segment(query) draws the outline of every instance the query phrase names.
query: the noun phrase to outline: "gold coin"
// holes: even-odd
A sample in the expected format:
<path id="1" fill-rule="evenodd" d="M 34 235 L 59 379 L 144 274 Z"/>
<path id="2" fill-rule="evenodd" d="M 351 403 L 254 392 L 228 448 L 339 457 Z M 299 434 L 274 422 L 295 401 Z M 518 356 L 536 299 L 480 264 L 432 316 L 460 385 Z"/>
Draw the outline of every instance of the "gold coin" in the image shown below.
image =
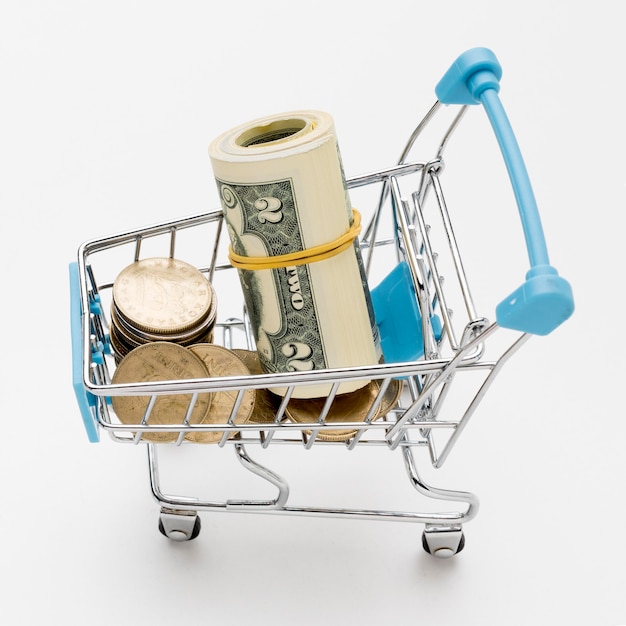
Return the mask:
<path id="1" fill-rule="evenodd" d="M 232 351 L 234 353 L 242 360 L 252 375 L 260 374 L 264 373 L 261 367 L 260 360 L 256 351 L 247 350 L 245 349 L 233 348 Z"/>
<path id="2" fill-rule="evenodd" d="M 142 330 L 153 333 L 179 333 L 197 325 L 208 316 L 212 309 L 214 292 L 208 279 L 195 267 L 181 260 L 165 257 L 156 257 L 137 261 L 123 269 L 114 281 L 112 297 L 118 312 L 124 319 L 132 321 L 133 325 Z"/>
<path id="3" fill-rule="evenodd" d="M 379 393 L 381 386 L 381 380 L 372 380 L 365 387 L 349 393 L 336 395 L 326 416 L 325 423 L 342 422 L 363 422 L 366 418 Z M 315 423 L 319 421 L 319 417 L 326 402 L 326 397 L 305 399 L 291 399 L 286 409 L 286 413 L 291 420 L 297 423 Z M 372 421 L 381 417 L 391 410 L 399 398 L 402 385 L 400 381 L 393 379 L 384 394 L 373 416 Z M 317 435 L 318 439 L 324 441 L 345 441 L 357 434 L 358 429 L 350 430 L 320 430 Z M 311 434 L 312 430 L 306 430 L 306 434 Z"/>
<path id="4" fill-rule="evenodd" d="M 202 360 L 185 348 L 170 342 L 152 342 L 135 348 L 122 358 L 112 377 L 112 383 L 138 383 L 185 379 L 203 378 L 207 377 L 207 371 Z M 183 425 L 193 394 L 169 394 L 157 396 L 147 422 L 148 425 Z M 150 396 L 133 395 L 131 396 L 112 396 L 112 404 L 116 414 L 123 424 L 141 424 L 150 400 Z M 193 407 L 189 421 L 190 424 L 202 423 L 209 411 L 212 397 L 207 394 L 199 394 Z M 143 439 L 158 442 L 175 441 L 180 433 L 155 433 L 143 432 Z"/>
<path id="5" fill-rule="evenodd" d="M 258 388 L 256 392 L 254 407 L 248 422 L 262 424 L 273 423 L 280 405 L 281 398 L 267 389 L 263 388 Z M 233 349 L 233 351 L 245 364 L 252 375 L 263 374 L 263 372 L 257 352 L 243 349 Z"/>
<path id="6" fill-rule="evenodd" d="M 399 400 L 403 389 L 403 384 L 402 380 L 393 378 L 390 382 L 382 397 L 379 409 L 379 417 L 382 417 L 395 407 Z M 382 386 L 382 380 L 375 380 L 377 381 L 372 381 L 380 387 Z"/>
<path id="7" fill-rule="evenodd" d="M 212 343 L 200 343 L 191 346 L 187 349 L 201 359 L 210 377 L 239 376 L 249 376 L 250 372 L 244 363 L 233 351 Z M 226 391 L 220 391 L 201 395 L 207 395 L 212 397 L 210 409 L 204 423 L 209 424 L 227 424 L 238 395 L 238 390 L 234 389 Z M 255 402 L 255 389 L 250 389 L 243 392 L 243 397 L 234 421 L 235 424 L 246 423 L 251 416 Z M 207 432 L 188 433 L 187 440 L 199 443 L 212 443 L 219 442 L 223 436 L 222 432 L 213 431 Z"/>

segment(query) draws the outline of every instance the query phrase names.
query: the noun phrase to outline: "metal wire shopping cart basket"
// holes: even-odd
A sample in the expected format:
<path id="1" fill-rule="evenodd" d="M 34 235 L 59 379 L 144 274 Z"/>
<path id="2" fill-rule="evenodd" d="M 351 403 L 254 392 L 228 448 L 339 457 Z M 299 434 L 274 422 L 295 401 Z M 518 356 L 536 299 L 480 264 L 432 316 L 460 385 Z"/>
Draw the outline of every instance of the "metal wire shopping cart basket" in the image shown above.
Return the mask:
<path id="1" fill-rule="evenodd" d="M 89 440 L 96 443 L 106 431 L 114 441 L 147 446 L 151 490 L 161 507 L 159 525 L 163 534 L 176 541 L 193 539 L 200 530 L 199 511 L 229 511 L 412 521 L 424 524 L 423 543 L 425 550 L 440 557 L 456 554 L 464 545 L 462 526 L 477 514 L 477 498 L 470 493 L 427 486 L 418 471 L 414 449 L 427 448 L 432 466 L 441 467 L 502 366 L 531 335 L 547 335 L 571 315 L 574 307 L 570 286 L 550 264 L 538 212 L 524 163 L 498 94 L 501 68 L 492 51 L 479 47 L 461 54 L 436 87 L 437 101 L 412 134 L 397 165 L 347 180 L 351 193 L 363 188 L 376 191 L 360 241 L 382 339 L 385 363 L 361 367 L 158 382 L 112 384 L 117 361 L 109 338 L 112 279 L 122 267 L 141 258 L 147 247 L 173 257 L 189 258 L 215 285 L 237 282 L 236 273 L 226 260 L 222 210 L 217 210 L 90 241 L 79 246 L 77 260 L 70 265 L 73 368 L 74 388 Z M 497 306 L 493 323 L 477 313 L 441 184 L 445 147 L 469 106 L 482 103 L 498 141 L 519 208 L 530 264 L 524 283 Z M 434 513 L 290 505 L 288 481 L 249 457 L 248 447 L 272 448 L 285 443 L 307 449 L 320 446 L 338 446 L 350 450 L 370 445 L 400 451 L 410 482 L 422 495 L 457 503 L 460 510 Z M 195 497 L 164 495 L 157 461 L 160 446 L 145 438 L 150 433 L 174 433 L 172 445 L 181 449 L 190 444 L 185 436 L 193 432 L 220 432 L 216 448 L 232 447 L 243 466 L 275 486 L 278 494 L 272 499 L 203 500 Z M 235 399 L 228 425 L 202 424 L 149 425 L 147 412 L 138 424 L 121 423 L 110 402 L 114 396 L 188 394 L 193 404 L 199 395 L 231 390 Z M 331 422 L 326 419 L 338 399 L 337 388 L 343 380 L 376 380 L 378 393 L 361 421 Z M 279 386 L 288 389 L 269 420 L 259 423 L 234 424 L 234 417 L 245 392 Z M 239 345 L 254 351 L 254 342 L 245 308 L 240 301 L 232 311 L 222 311 L 216 325 L 214 341 L 228 348 Z M 294 388 L 315 382 L 329 383 L 330 391 L 309 421 L 296 423 L 285 418 Z M 411 160 L 414 144 L 443 108 L 457 112 L 444 131 L 435 153 L 427 160 Z M 479 375 L 467 402 L 451 414 L 445 407 L 457 384 L 470 373 Z M 500 329 L 508 329 L 514 339 L 488 361 L 485 347 Z M 325 435 L 344 428 L 349 434 L 338 442 Z M 399 390 L 390 406 L 385 402 L 391 388 Z"/>

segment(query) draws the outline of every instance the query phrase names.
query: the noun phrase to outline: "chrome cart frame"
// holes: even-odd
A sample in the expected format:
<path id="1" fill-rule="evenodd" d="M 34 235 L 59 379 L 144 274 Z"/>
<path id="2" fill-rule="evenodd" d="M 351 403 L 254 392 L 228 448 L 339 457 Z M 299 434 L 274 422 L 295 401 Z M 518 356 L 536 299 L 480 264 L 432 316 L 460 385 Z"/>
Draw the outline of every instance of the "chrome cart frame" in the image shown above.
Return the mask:
<path id="1" fill-rule="evenodd" d="M 396 166 L 347 180 L 351 195 L 365 189 L 375 197 L 369 212 L 361 207 L 366 225 L 360 243 L 371 291 L 378 299 L 376 314 L 383 338 L 384 364 L 361 367 L 159 382 L 112 384 L 116 361 L 109 337 L 112 279 L 125 265 L 141 258 L 146 248 L 192 261 L 214 285 L 238 283 L 235 270 L 227 261 L 222 211 L 216 210 L 83 243 L 70 267 L 74 389 L 90 442 L 97 442 L 104 431 L 116 442 L 146 445 L 151 491 L 161 508 L 159 526 L 162 533 L 177 542 L 195 538 L 200 530 L 200 511 L 245 512 L 418 522 L 424 524 L 423 547 L 438 558 L 457 554 L 464 546 L 463 525 L 476 515 L 479 500 L 471 493 L 432 487 L 423 480 L 417 466 L 415 450 L 427 449 L 432 467 L 441 468 L 503 365 L 533 335 L 546 335 L 573 314 L 573 299 L 569 285 L 550 264 L 534 199 L 520 152 L 498 98 L 501 70 L 494 54 L 478 47 L 461 54 L 437 86 L 437 102 L 413 132 Z M 493 323 L 477 313 L 456 235 L 441 184 L 445 147 L 470 105 L 483 104 L 498 140 L 516 196 L 531 264 L 524 283 L 497 306 Z M 451 501 L 459 508 L 448 513 L 290 505 L 288 481 L 249 456 L 249 448 L 271 449 L 281 445 L 294 445 L 306 450 L 326 445 L 351 451 L 366 445 L 400 451 L 410 483 L 419 493 L 439 501 Z M 186 448 L 185 434 L 210 431 L 222 432 L 221 440 L 210 449 L 232 447 L 241 465 L 273 486 L 276 497 L 214 500 L 164 494 L 159 466 L 161 446 Z M 148 425 L 151 402 L 140 424 L 121 424 L 110 403 L 113 396 L 143 395 L 153 400 L 164 394 L 189 394 L 189 416 L 199 394 L 232 391 L 236 397 L 228 424 L 189 424 L 188 418 L 179 425 Z M 359 422 L 326 422 L 340 383 L 349 380 L 378 380 L 380 390 L 368 414 Z M 287 388 L 271 422 L 234 424 L 238 409 L 247 389 Z M 332 388 L 315 421 L 294 424 L 286 418 L 286 409 L 297 386 L 327 381 Z M 256 347 L 242 298 L 232 311 L 220 311 L 214 341 L 226 347 Z M 431 160 L 417 161 L 410 159 L 415 143 L 445 105 L 458 105 Z M 478 378 L 461 409 L 446 410 L 459 381 L 470 373 Z M 397 402 L 381 416 L 377 412 L 387 390 L 399 380 L 403 390 Z M 505 328 L 513 337 L 488 360 L 486 345 Z M 173 444 L 155 444 L 143 439 L 145 432 L 178 434 Z M 353 433 L 343 441 L 327 441 L 324 432 L 346 428 Z"/>

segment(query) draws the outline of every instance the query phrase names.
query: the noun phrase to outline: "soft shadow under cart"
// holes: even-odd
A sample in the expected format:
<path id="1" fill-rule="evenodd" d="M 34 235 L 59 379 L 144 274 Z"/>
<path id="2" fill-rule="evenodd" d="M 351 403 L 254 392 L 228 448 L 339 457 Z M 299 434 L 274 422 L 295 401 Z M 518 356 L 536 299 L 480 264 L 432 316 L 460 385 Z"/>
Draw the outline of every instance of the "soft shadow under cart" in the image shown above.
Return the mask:
<path id="1" fill-rule="evenodd" d="M 414 451 L 425 447 L 431 466 L 441 468 L 503 365 L 533 335 L 547 335 L 571 315 L 574 307 L 570 286 L 550 264 L 532 188 L 516 141 L 499 98 L 500 65 L 491 51 L 480 47 L 461 54 L 436 86 L 437 101 L 413 132 L 396 166 L 348 179 L 349 190 L 374 190 L 372 207 L 360 207 L 364 218 L 360 242 L 386 361 L 378 365 L 327 370 L 120 384 L 111 382 L 118 362 L 110 340 L 110 307 L 113 278 L 126 265 L 141 258 L 147 249 L 171 257 L 194 258 L 194 264 L 214 284 L 238 284 L 236 270 L 226 261 L 222 210 L 218 210 L 149 226 L 83 243 L 70 267 L 73 367 L 73 383 L 89 441 L 97 442 L 104 431 L 116 442 L 146 446 L 151 490 L 161 508 L 159 526 L 163 534 L 174 541 L 192 540 L 200 531 L 200 513 L 211 511 L 268 513 L 416 522 L 423 525 L 423 547 L 438 558 L 456 554 L 464 546 L 463 525 L 476 515 L 478 502 L 473 493 L 433 487 L 423 480 Z M 477 312 L 457 239 L 441 184 L 445 148 L 469 107 L 482 104 L 498 141 L 519 209 L 530 265 L 523 284 L 500 302 L 491 322 Z M 344 447 L 348 464 L 351 450 L 369 445 L 400 453 L 410 482 L 420 493 L 436 500 L 456 503 L 458 511 L 426 512 L 291 505 L 288 481 L 277 473 L 255 461 L 248 451 L 282 445 L 299 446 L 303 453 L 319 445 Z M 193 494 L 165 495 L 157 462 L 163 446 L 192 446 L 185 436 L 195 432 L 221 432 L 214 448 L 232 448 L 243 467 L 273 485 L 275 498 L 204 500 Z M 114 396 L 188 394 L 191 406 L 201 394 L 232 391 L 233 407 L 228 424 L 191 424 L 188 419 L 172 425 L 150 425 L 150 404 L 138 424 L 121 423 L 110 402 Z M 214 341 L 226 347 L 256 348 L 243 300 L 218 313 Z M 359 421 L 335 419 L 339 384 L 348 380 L 375 380 L 377 393 Z M 271 415 L 261 422 L 233 422 L 246 391 L 287 388 Z M 307 422 L 289 420 L 287 411 L 295 388 L 318 382 L 329 383 L 330 391 Z M 446 124 L 435 149 L 427 160 L 413 160 L 412 153 L 425 131 L 451 110 L 455 113 Z M 457 386 L 465 390 L 471 373 L 472 389 L 465 404 L 451 413 L 447 408 Z M 486 348 L 504 329 L 514 337 L 493 358 Z M 172 443 L 155 443 L 145 436 L 149 433 L 174 433 Z M 483 224 L 477 224 L 478 238 L 491 236 Z M 339 431 L 348 434 L 335 441 L 331 435 Z"/>

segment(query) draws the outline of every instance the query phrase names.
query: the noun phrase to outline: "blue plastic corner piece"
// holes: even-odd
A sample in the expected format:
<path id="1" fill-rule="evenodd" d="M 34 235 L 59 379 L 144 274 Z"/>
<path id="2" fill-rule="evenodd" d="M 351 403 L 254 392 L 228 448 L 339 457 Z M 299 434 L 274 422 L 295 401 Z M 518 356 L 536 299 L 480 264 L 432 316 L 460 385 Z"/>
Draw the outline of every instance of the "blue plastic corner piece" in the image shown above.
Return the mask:
<path id="1" fill-rule="evenodd" d="M 526 276 L 526 281 L 507 298 L 496 307 L 496 320 L 501 327 L 507 328 L 537 335 L 547 335 L 571 316 L 574 311 L 574 301 L 571 286 L 564 278 L 560 277 L 555 269 L 548 265 L 531 267 Z"/>
<path id="2" fill-rule="evenodd" d="M 95 315 L 102 315 L 102 312 L 101 299 L 99 294 L 96 294 L 93 298 L 93 299 L 90 303 L 90 312 Z"/>
<path id="3" fill-rule="evenodd" d="M 494 53 L 486 48 L 479 47 L 468 50 L 460 55 L 444 75 L 435 88 L 435 92 L 439 101 L 445 104 L 471 105 L 480 103 L 480 96 L 485 89 L 492 89 L 499 92 L 499 81 L 502 75 L 502 69 Z"/>
<path id="4" fill-rule="evenodd" d="M 83 383 L 82 364 L 82 313 L 78 269 L 77 263 L 71 263 L 69 267 L 70 281 L 70 301 L 72 360 L 72 381 L 75 394 L 89 441 L 95 443 L 100 441 L 98 426 L 94 413 L 97 398 L 86 390 Z"/>
<path id="5" fill-rule="evenodd" d="M 419 309 L 409 267 L 406 262 L 402 260 L 371 292 L 372 301 L 376 320 L 381 336 L 381 345 L 385 362 L 392 363 L 415 361 L 424 356 L 424 343 L 422 325 L 422 316 Z M 442 330 L 441 322 L 438 316 L 431 316 L 431 322 L 436 339 L 440 339 Z"/>

